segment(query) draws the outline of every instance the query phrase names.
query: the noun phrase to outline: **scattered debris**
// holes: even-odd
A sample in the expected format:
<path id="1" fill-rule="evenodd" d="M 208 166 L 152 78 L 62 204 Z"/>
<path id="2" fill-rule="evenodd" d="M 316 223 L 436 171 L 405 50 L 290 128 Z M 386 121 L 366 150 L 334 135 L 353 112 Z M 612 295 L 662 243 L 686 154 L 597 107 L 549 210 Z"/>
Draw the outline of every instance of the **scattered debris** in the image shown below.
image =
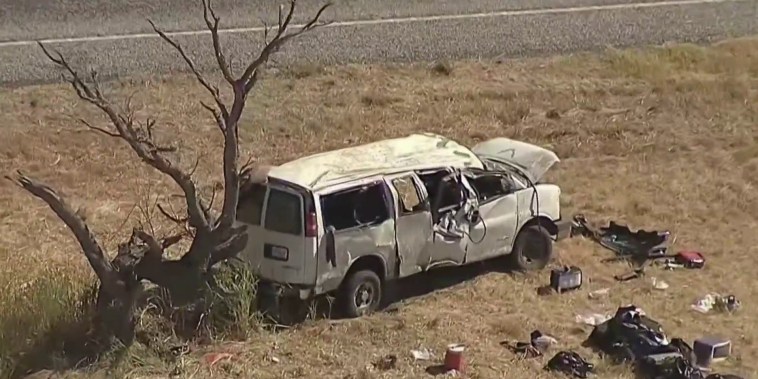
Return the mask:
<path id="1" fill-rule="evenodd" d="M 604 247 L 615 252 L 619 257 L 626 258 L 641 258 L 645 260 L 658 256 L 662 256 L 666 254 L 669 243 L 670 231 L 647 231 L 641 229 L 633 233 L 628 226 L 611 221 L 607 227 L 595 228 L 591 226 L 584 215 L 579 214 L 574 217 L 574 228 L 580 235 L 591 238 Z"/>
<path id="2" fill-rule="evenodd" d="M 507 346 L 515 354 L 520 355 L 524 358 L 534 358 L 543 355 L 552 345 L 556 345 L 558 341 L 553 337 L 544 334 L 537 329 L 530 334 L 530 342 L 522 342 L 518 341 L 514 343 L 501 342 L 501 345 Z"/>
<path id="3" fill-rule="evenodd" d="M 657 277 L 652 277 L 651 280 L 652 286 L 654 289 L 661 290 L 665 290 L 669 288 L 669 284 L 662 280 L 655 278 Z"/>
<path id="4" fill-rule="evenodd" d="M 705 264 L 705 259 L 702 253 L 693 251 L 683 251 L 671 256 L 664 256 L 662 260 L 658 260 L 657 262 L 663 265 L 664 269 L 671 270 L 684 268 L 689 269 L 702 269 Z"/>
<path id="5" fill-rule="evenodd" d="M 601 324 L 607 321 L 613 317 L 609 314 L 589 313 L 588 314 L 576 315 L 575 319 L 577 323 L 583 324 L 591 326 L 596 326 Z"/>
<path id="6" fill-rule="evenodd" d="M 433 376 L 456 377 L 460 376 L 462 374 L 455 370 L 447 370 L 444 365 L 435 365 L 427 367 L 425 371 L 429 374 Z"/>
<path id="7" fill-rule="evenodd" d="M 542 356 L 543 352 L 539 350 L 530 342 L 522 342 L 518 341 L 514 343 L 504 341 L 500 344 L 507 347 L 515 354 L 519 355 L 521 359 L 532 358 Z"/>
<path id="8" fill-rule="evenodd" d="M 642 310 L 633 305 L 618 308 L 615 316 L 606 322 L 597 326 L 587 340 L 587 344 L 600 350 L 614 358 L 616 362 L 621 363 L 625 362 L 632 363 L 642 378 L 669 379 L 703 379 L 702 370 L 695 365 L 696 357 L 694 350 L 681 338 L 668 339 L 659 323 L 646 316 Z"/>
<path id="9" fill-rule="evenodd" d="M 432 351 L 426 348 L 421 348 L 423 349 L 415 350 L 411 350 L 412 357 L 417 361 L 421 360 L 422 361 L 426 361 L 430 360 L 434 358 L 434 355 Z"/>
<path id="10" fill-rule="evenodd" d="M 465 345 L 461 344 L 451 344 L 447 346 L 444 362 L 444 366 L 447 371 L 454 371 L 462 373 L 465 372 L 466 365 L 466 361 L 464 357 Z"/>
<path id="11" fill-rule="evenodd" d="M 534 330 L 530 335 L 530 339 L 531 345 L 543 353 L 547 351 L 549 347 L 558 343 L 558 342 L 554 337 L 544 334 L 538 330 Z"/>
<path id="12" fill-rule="evenodd" d="M 580 288 L 582 284 L 583 278 L 581 269 L 575 266 L 567 266 L 560 269 L 552 269 L 550 275 L 550 286 L 555 292 L 561 293 L 568 290 L 572 290 Z"/>
<path id="13" fill-rule="evenodd" d="M 712 337 L 706 337 L 695 340 L 693 347 L 697 365 L 702 368 L 708 368 L 713 363 L 724 360 L 731 355 L 731 341 L 727 339 Z"/>
<path id="14" fill-rule="evenodd" d="M 705 264 L 705 260 L 704 256 L 700 252 L 692 251 L 683 251 L 678 253 L 674 257 L 674 262 L 681 265 L 685 268 L 694 269 L 699 269 L 703 268 Z"/>
<path id="15" fill-rule="evenodd" d="M 645 276 L 644 269 L 644 267 L 639 267 L 635 269 L 634 268 L 633 272 L 625 275 L 616 275 L 615 274 L 614 279 L 620 282 L 625 282 L 634 279 L 640 278 L 644 276 Z"/>
<path id="16" fill-rule="evenodd" d="M 741 302 L 732 295 L 723 296 L 716 294 L 708 294 L 691 305 L 691 309 L 701 313 L 709 313 L 710 311 L 715 309 L 719 311 L 731 313 L 737 311 L 741 306 Z"/>
<path id="17" fill-rule="evenodd" d="M 594 370 L 594 364 L 588 362 L 577 353 L 572 351 L 561 351 L 551 358 L 545 367 L 545 370 L 559 372 L 578 378 L 588 378 L 590 374 L 592 374 Z"/>
<path id="18" fill-rule="evenodd" d="M 591 299 L 595 299 L 608 295 L 610 291 L 610 288 L 604 288 L 592 291 L 587 296 Z"/>
<path id="19" fill-rule="evenodd" d="M 379 370 L 386 371 L 391 370 L 396 368 L 397 360 L 398 360 L 397 356 L 393 354 L 389 354 L 376 361 L 372 363 L 373 367 Z"/>

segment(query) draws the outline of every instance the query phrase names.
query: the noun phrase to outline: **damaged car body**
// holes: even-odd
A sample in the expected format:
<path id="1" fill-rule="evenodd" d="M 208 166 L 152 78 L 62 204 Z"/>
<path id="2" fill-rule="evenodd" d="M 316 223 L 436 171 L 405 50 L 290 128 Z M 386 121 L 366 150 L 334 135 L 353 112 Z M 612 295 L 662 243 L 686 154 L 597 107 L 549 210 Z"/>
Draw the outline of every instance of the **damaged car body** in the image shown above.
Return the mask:
<path id="1" fill-rule="evenodd" d="M 415 134 L 405 137 L 381 141 L 304 157 L 272 168 L 268 171 L 266 180 L 246 186 L 241 190 L 237 223 L 248 228 L 249 241 L 239 258 L 250 264 L 262 282 L 277 298 L 290 296 L 305 299 L 328 293 L 334 293 L 342 311 L 350 318 L 378 309 L 386 282 L 444 266 L 462 265 L 507 255 L 518 270 L 542 269 L 551 259 L 553 242 L 569 235 L 571 221 L 561 218 L 558 185 L 539 183 L 546 171 L 560 160 L 552 151 L 526 143 L 499 137 L 486 141 L 470 149 L 442 136 L 431 134 Z"/>

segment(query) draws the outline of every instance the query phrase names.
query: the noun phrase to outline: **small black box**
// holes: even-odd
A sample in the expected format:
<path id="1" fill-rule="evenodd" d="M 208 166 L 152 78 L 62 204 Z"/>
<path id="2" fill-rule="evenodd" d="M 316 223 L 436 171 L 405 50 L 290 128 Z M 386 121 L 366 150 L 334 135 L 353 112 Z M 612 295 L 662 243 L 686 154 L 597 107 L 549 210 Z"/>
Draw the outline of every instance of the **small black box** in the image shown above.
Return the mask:
<path id="1" fill-rule="evenodd" d="M 568 266 L 561 269 L 555 269 L 551 270 L 550 279 L 550 287 L 559 293 L 569 290 L 577 289 L 582 286 L 583 277 L 581 269 L 575 266 Z"/>

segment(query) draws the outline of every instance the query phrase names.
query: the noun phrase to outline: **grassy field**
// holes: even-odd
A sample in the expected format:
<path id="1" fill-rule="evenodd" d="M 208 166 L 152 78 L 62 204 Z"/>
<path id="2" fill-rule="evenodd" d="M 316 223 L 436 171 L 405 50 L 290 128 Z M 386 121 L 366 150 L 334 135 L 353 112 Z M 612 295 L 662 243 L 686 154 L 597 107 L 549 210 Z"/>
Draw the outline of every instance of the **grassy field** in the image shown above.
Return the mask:
<path id="1" fill-rule="evenodd" d="M 669 335 L 691 340 L 707 333 L 732 338 L 735 356 L 717 366 L 718 371 L 757 375 L 758 329 L 750 317 L 758 300 L 758 283 L 751 274 L 756 264 L 758 197 L 758 39 L 741 39 L 706 47 L 686 45 L 640 50 L 609 51 L 603 54 L 496 62 L 457 62 L 434 65 L 321 67 L 303 66 L 269 74 L 249 103 L 242 136 L 244 149 L 262 162 L 277 163 L 309 153 L 422 131 L 442 133 L 468 144 L 490 137 L 507 136 L 550 147 L 563 159 L 550 176 L 563 187 L 565 215 L 580 212 L 601 223 L 613 219 L 636 228 L 672 230 L 677 248 L 701 250 L 708 260 L 704 271 L 650 271 L 647 278 L 616 284 L 611 276 L 629 271 L 626 265 L 600 262 L 612 254 L 586 240 L 576 239 L 556 244 L 556 263 L 580 265 L 590 280 L 582 291 L 539 298 L 535 289 L 547 282 L 547 272 L 519 275 L 490 272 L 407 301 L 396 311 L 344 322 L 312 321 L 282 333 L 251 329 L 246 340 L 193 345 L 191 353 L 173 361 L 135 349 L 115 377 L 165 377 L 174 370 L 185 377 L 317 378 L 414 378 L 427 376 L 426 367 L 439 362 L 412 362 L 410 350 L 425 347 L 442 356 L 446 343 L 466 342 L 470 378 L 551 378 L 541 369 L 547 359 L 520 360 L 499 342 L 526 339 L 534 328 L 557 337 L 561 349 L 574 349 L 598 364 L 599 377 L 630 377 L 626 368 L 610 367 L 580 345 L 592 328 L 575 323 L 575 314 L 610 311 L 633 302 L 662 323 Z M 84 131 L 77 118 L 105 125 L 94 109 L 79 102 L 67 86 L 51 85 L 0 90 L 0 165 L 6 173 L 19 167 L 63 190 L 110 249 L 127 236 L 132 224 L 149 218 L 155 197 L 179 192 L 138 162 L 121 142 Z M 76 318 L 70 313 L 92 276 L 71 235 L 44 204 L 5 181 L 0 181 L 0 201 L 0 359 L 5 358 L 6 376 L 17 354 L 30 348 L 37 337 Z M 155 115 L 164 137 L 180 140 L 182 164 L 191 165 L 197 153 L 204 157 L 196 175 L 208 190 L 218 181 L 219 136 L 214 124 L 196 101 L 206 95 L 190 77 L 172 77 L 145 81 L 126 81 L 112 85 L 114 96 L 134 93 L 139 115 Z M 689 309 L 693 301 L 709 292 L 737 295 L 744 307 L 734 315 L 696 313 Z M 453 282 L 473 269 L 443 271 L 426 281 Z M 371 364 L 388 353 L 399 356 L 397 367 L 384 372 Z M 228 352 L 233 358 L 210 368 L 202 361 L 207 352 Z M 671 284 L 665 292 L 652 289 L 651 275 Z M 589 290 L 610 287 L 607 298 L 588 299 Z M 168 229 L 156 218 L 154 228 Z"/>

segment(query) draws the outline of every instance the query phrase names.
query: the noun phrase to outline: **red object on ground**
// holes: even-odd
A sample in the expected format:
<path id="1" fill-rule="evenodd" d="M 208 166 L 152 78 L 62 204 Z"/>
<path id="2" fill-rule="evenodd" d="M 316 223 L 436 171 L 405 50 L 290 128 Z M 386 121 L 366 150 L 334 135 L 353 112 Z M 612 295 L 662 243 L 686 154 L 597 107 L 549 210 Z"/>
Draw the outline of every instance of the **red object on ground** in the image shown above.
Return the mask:
<path id="1" fill-rule="evenodd" d="M 704 256 L 700 252 L 694 251 L 680 251 L 676 256 L 676 261 L 681 264 L 688 268 L 701 268 L 704 266 L 705 260 Z"/>
<path id="2" fill-rule="evenodd" d="M 466 363 L 463 354 L 466 347 L 462 344 L 452 344 L 447 346 L 446 354 L 445 355 L 444 366 L 447 371 L 455 370 L 462 373 L 464 372 L 466 367 Z"/>

